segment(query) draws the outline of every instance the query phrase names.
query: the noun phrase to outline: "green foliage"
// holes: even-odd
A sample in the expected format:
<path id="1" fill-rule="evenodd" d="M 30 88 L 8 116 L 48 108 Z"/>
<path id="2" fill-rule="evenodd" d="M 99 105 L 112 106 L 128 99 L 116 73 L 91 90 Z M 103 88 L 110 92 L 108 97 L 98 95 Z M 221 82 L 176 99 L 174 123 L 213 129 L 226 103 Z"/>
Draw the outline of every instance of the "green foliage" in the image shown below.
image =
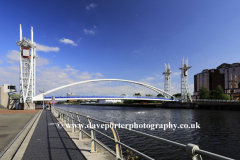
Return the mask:
<path id="1" fill-rule="evenodd" d="M 132 151 L 127 149 L 126 151 L 127 153 L 127 160 L 133 160 L 138 159 L 138 155 L 137 157 Z M 123 154 L 122 157 L 125 157 Z"/>
<path id="2" fill-rule="evenodd" d="M 226 94 L 223 95 L 224 100 L 231 100 L 230 96 Z"/>
<path id="3" fill-rule="evenodd" d="M 126 96 L 126 94 L 121 94 L 121 96 Z"/>
<path id="4" fill-rule="evenodd" d="M 199 92 L 200 98 L 201 99 L 209 99 L 210 97 L 210 93 L 206 87 L 202 86 L 199 91 L 200 93 Z"/>
<path id="5" fill-rule="evenodd" d="M 145 96 L 152 97 L 154 96 L 150 94 L 145 94 Z"/>
<path id="6" fill-rule="evenodd" d="M 69 103 L 76 105 L 81 103 L 78 101 L 73 101 Z"/>
<path id="7" fill-rule="evenodd" d="M 141 94 L 139 93 L 135 93 L 134 96 L 141 96 Z"/>
<path id="8" fill-rule="evenodd" d="M 203 86 L 200 88 L 200 92 L 199 96 L 200 94 L 200 99 L 211 99 L 226 100 L 230 100 L 230 96 L 226 94 L 224 94 L 224 92 L 221 86 L 219 84 L 217 88 L 217 89 L 213 91 L 212 92 L 207 90 L 208 89 Z"/>
<path id="9" fill-rule="evenodd" d="M 66 102 L 64 101 L 58 101 L 57 104 L 64 104 Z"/>
<path id="10" fill-rule="evenodd" d="M 172 95 L 178 98 L 181 98 L 181 93 L 176 93 L 178 94 L 174 94 Z"/>
<path id="11" fill-rule="evenodd" d="M 163 95 L 159 93 L 157 96 L 158 97 L 165 97 Z"/>
<path id="12" fill-rule="evenodd" d="M 133 100 L 124 100 L 124 103 L 127 104 L 132 104 L 133 102 Z"/>
<path id="13" fill-rule="evenodd" d="M 19 94 L 15 93 L 17 94 L 12 94 L 8 96 L 12 99 L 19 99 Z"/>

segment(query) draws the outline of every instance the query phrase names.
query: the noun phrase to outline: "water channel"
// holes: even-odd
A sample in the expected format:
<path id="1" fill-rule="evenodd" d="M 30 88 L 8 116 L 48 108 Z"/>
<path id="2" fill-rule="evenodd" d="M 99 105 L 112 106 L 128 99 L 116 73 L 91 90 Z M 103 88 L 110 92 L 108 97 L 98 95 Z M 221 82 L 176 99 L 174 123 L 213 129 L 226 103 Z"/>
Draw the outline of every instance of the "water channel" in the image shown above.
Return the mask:
<path id="1" fill-rule="evenodd" d="M 60 108 L 75 112 L 105 121 L 124 124 L 133 124 L 134 122 L 137 124 L 169 124 L 169 123 L 178 125 L 183 124 L 200 124 L 200 128 L 195 129 L 193 128 L 179 128 L 173 129 L 169 128 L 165 130 L 163 128 L 159 128 L 152 130 L 149 128 L 134 129 L 143 132 L 180 143 L 185 144 L 192 143 L 198 145 L 200 149 L 236 159 L 240 159 L 240 111 L 210 110 L 184 109 L 174 109 L 131 107 L 105 106 L 83 105 L 54 105 Z M 119 130 L 120 141 L 155 159 L 173 160 L 174 159 L 191 159 L 189 155 L 187 155 L 186 151 L 169 145 L 145 138 Z M 96 133 L 96 138 L 115 151 L 114 142 L 107 139 Z M 99 130 L 113 137 L 110 129 L 106 131 L 103 129 Z M 126 148 L 122 148 L 125 155 Z M 209 159 L 204 157 L 203 157 L 204 160 Z"/>

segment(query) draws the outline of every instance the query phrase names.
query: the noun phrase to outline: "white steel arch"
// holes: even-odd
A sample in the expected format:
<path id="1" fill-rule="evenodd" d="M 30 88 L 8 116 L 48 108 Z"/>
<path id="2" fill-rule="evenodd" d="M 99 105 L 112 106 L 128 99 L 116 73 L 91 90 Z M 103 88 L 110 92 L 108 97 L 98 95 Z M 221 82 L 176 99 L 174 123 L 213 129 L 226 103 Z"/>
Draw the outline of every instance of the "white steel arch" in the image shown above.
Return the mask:
<path id="1" fill-rule="evenodd" d="M 162 90 L 157 88 L 150 85 L 139 82 L 129 80 L 119 79 L 93 79 L 95 80 L 90 80 L 77 82 L 62 86 L 48 91 L 44 93 L 44 95 L 46 95 L 50 93 L 54 92 L 61 89 L 76 85 L 80 84 L 93 82 L 108 81 L 116 81 L 127 82 L 135 84 L 141 85 L 150 89 L 154 91 L 163 95 L 164 97 L 169 98 L 173 98 L 173 100 L 176 100 L 176 97 L 175 97 L 169 93 L 166 92 Z M 43 100 L 43 93 L 42 93 L 38 95 L 34 97 L 33 96 L 33 101 L 41 101 Z"/>

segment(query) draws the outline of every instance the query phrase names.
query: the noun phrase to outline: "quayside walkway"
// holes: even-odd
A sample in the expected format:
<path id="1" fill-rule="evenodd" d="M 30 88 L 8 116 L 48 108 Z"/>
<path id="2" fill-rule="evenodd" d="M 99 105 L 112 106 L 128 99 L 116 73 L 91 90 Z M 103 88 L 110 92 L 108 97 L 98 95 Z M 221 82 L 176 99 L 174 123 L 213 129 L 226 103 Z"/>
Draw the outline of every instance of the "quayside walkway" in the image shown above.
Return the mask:
<path id="1" fill-rule="evenodd" d="M 28 160 L 62 160 L 69 160 L 73 159 L 84 160 L 88 159 L 93 160 L 97 159 L 100 160 L 106 159 L 111 160 L 117 159 L 111 154 L 115 151 L 110 152 L 101 146 L 97 145 L 97 151 L 91 154 L 91 138 L 85 135 L 84 134 L 83 139 L 79 140 L 75 137 L 77 133 L 72 133 L 65 127 L 61 128 L 57 127 L 56 123 L 59 123 L 58 119 L 54 116 L 52 112 L 48 110 L 40 110 L 28 123 L 10 143 L 4 150 L 0 155 L 0 159 L 7 160 L 21 160 L 19 159 Z"/>
<path id="2" fill-rule="evenodd" d="M 50 111 L 46 110 L 44 110 L 41 115 L 37 125 L 29 143 L 24 154 L 22 159 L 24 160 L 35 159 L 46 159 L 44 160 L 53 159 L 65 159 L 63 160 L 70 159 L 79 159 L 84 160 L 86 159 L 70 138 L 63 128 L 59 129 L 53 124 L 58 122 L 57 120 Z"/>

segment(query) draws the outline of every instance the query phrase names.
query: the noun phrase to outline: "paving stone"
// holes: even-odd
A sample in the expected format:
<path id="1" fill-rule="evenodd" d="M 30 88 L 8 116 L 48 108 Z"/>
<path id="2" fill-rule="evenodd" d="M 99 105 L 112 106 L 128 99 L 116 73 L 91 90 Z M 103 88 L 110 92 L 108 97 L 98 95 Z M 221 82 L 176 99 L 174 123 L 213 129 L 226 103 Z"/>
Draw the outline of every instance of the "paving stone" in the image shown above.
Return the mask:
<path id="1" fill-rule="evenodd" d="M 35 130 L 33 134 L 26 150 L 22 159 L 25 160 L 33 159 L 36 160 L 40 159 L 49 160 L 60 160 L 75 159 L 84 160 L 86 159 L 81 152 L 76 146 L 73 141 L 69 138 L 68 134 L 65 132 L 63 128 L 60 129 L 56 127 L 57 126 L 52 123 L 57 123 L 58 121 L 57 120 L 49 110 L 44 110 L 39 120 Z"/>

